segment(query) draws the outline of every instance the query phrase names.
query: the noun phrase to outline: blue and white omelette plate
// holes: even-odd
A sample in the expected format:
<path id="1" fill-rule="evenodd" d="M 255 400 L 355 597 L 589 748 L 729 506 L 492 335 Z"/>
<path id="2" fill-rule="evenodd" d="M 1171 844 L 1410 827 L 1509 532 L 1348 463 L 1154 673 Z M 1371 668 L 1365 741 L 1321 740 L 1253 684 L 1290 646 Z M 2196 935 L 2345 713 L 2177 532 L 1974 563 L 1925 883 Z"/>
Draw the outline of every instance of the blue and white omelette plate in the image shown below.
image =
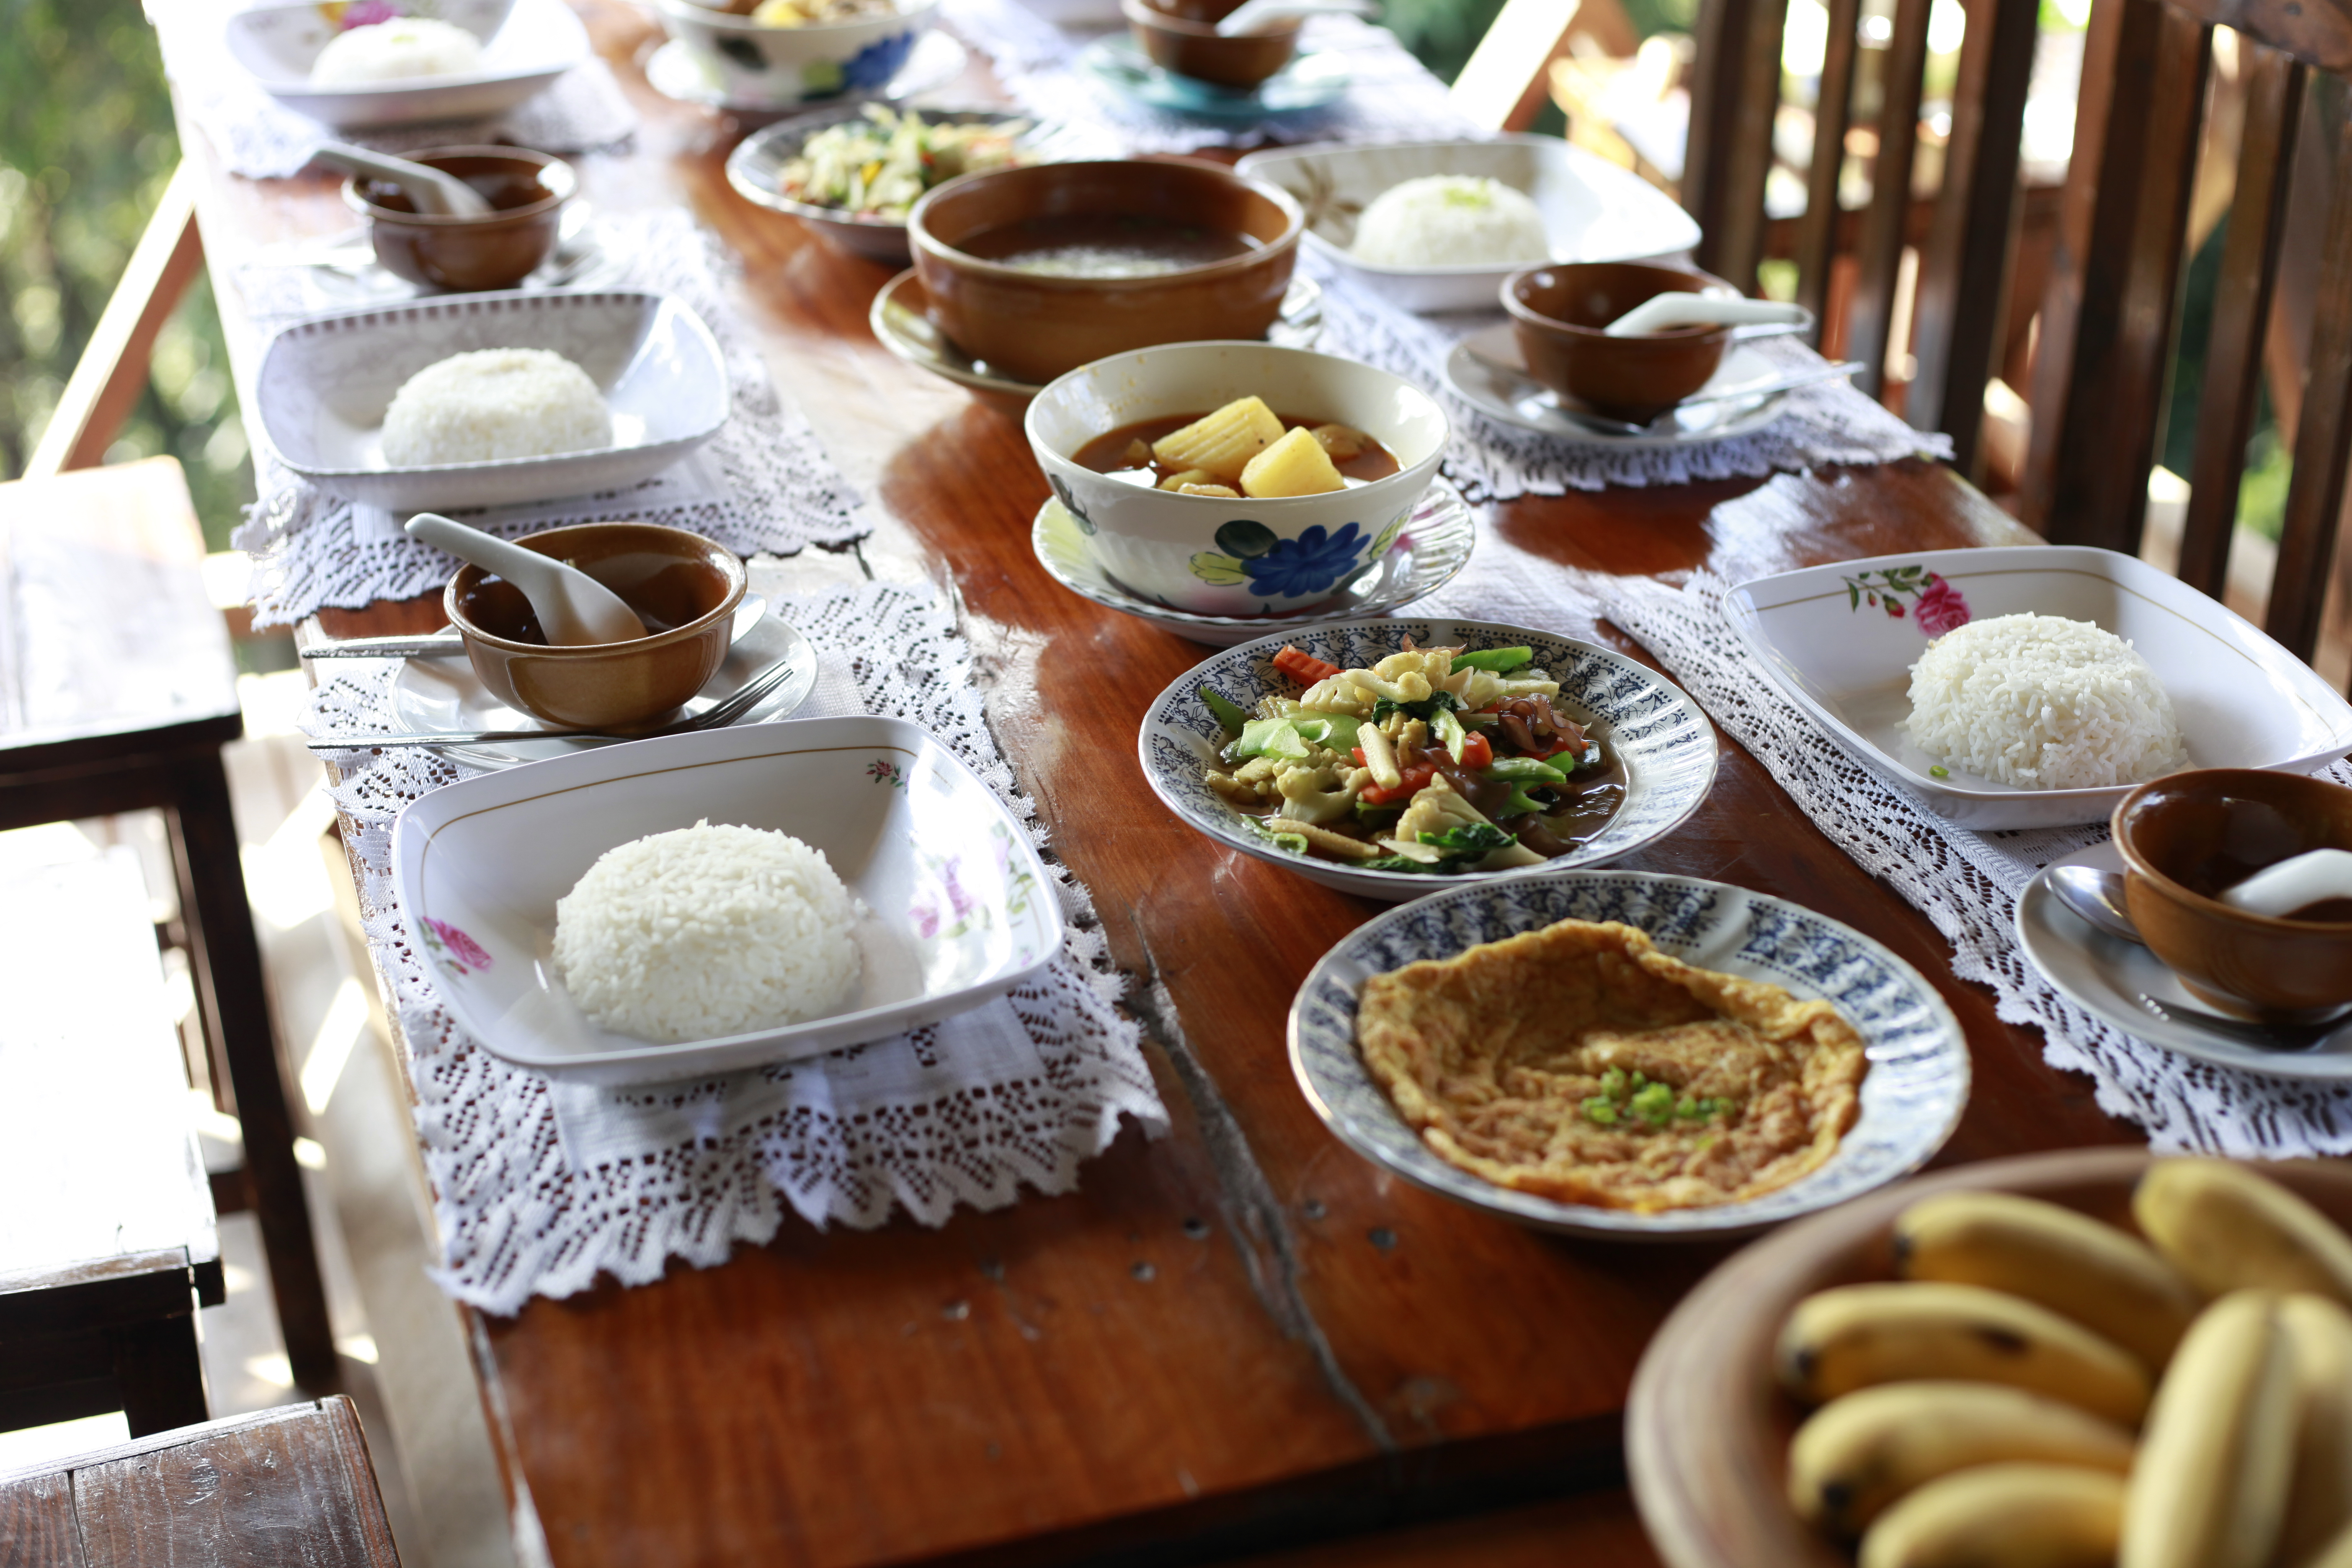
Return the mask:
<path id="1" fill-rule="evenodd" d="M 1197 666 L 1160 693 L 1148 710 L 1139 737 L 1139 756 L 1150 786 L 1171 811 L 1217 844 L 1282 866 L 1325 886 L 1386 902 L 1403 902 L 1453 884 L 1528 877 L 1617 859 L 1675 829 L 1698 807 L 1711 786 L 1717 764 L 1716 731 L 1696 703 L 1665 678 L 1623 655 L 1579 640 L 1494 623 L 1407 616 L 1291 628 L 1232 648 Z M 1286 849 L 1207 785 L 1203 776 L 1222 744 L 1223 731 L 1199 694 L 1204 685 L 1246 710 L 1266 695 L 1299 696 L 1304 689 L 1270 662 L 1286 644 L 1344 668 L 1369 667 L 1400 649 L 1408 636 L 1417 647 L 1530 647 L 1533 664 L 1560 684 L 1559 709 L 1598 738 L 1622 764 L 1627 780 L 1624 804 L 1601 832 L 1569 853 L 1538 866 L 1445 877 L 1363 868 Z"/>
<path id="2" fill-rule="evenodd" d="M 1341 940 L 1307 976 L 1289 1013 L 1288 1043 L 1293 1071 L 1317 1115 L 1348 1146 L 1416 1186 L 1538 1229 L 1630 1240 L 1717 1239 L 1748 1234 L 1853 1198 L 1917 1171 L 1946 1142 L 1970 1091 L 1970 1060 L 1959 1023 L 1927 980 L 1882 945 L 1837 921 L 1779 898 L 1703 879 L 1631 871 L 1544 871 L 1469 882 L 1382 913 Z M 1442 1159 L 1407 1125 L 1364 1065 L 1355 1040 L 1357 1000 L 1364 980 L 1418 961 L 1453 958 L 1469 948 L 1567 920 L 1621 922 L 1644 930 L 1662 952 L 1691 964 L 1780 985 L 1801 999 L 1826 998 L 1864 1037 L 1869 1068 L 1862 1084 L 1860 1117 L 1826 1164 L 1787 1186 L 1748 1202 L 1648 1213 L 1568 1204 L 1491 1184 Z"/>

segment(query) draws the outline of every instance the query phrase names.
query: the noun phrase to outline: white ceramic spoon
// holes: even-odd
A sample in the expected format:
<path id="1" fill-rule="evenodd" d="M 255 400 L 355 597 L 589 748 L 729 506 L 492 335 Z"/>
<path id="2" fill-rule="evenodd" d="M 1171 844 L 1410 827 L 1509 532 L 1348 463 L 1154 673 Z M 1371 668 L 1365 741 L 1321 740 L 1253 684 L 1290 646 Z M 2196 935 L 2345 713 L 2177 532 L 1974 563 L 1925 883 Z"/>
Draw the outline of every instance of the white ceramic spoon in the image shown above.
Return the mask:
<path id="1" fill-rule="evenodd" d="M 406 533 L 505 578 L 526 595 L 551 645 L 580 645 L 629 641 L 649 635 L 641 620 L 615 594 L 578 568 L 436 514 L 419 512 L 405 523 Z"/>
<path id="2" fill-rule="evenodd" d="M 1295 18 L 1320 13 L 1344 13 L 1368 16 L 1377 15 L 1378 7 L 1370 0 L 1244 0 L 1244 4 L 1215 24 L 1219 36 L 1231 37 L 1268 30 L 1271 26 Z"/>
<path id="3" fill-rule="evenodd" d="M 1611 322 L 1604 330 L 1605 336 L 1620 337 L 1653 334 L 1676 326 L 1697 325 L 1774 323 L 1801 323 L 1806 320 L 1806 312 L 1797 305 L 1724 295 L 1671 291 L 1652 297 Z"/>
<path id="4" fill-rule="evenodd" d="M 2352 899 L 2352 851 L 2322 847 L 2277 863 L 2221 892 L 2219 900 L 2234 908 L 2271 918 L 2283 918 L 2303 908 L 2327 899 Z"/>
<path id="5" fill-rule="evenodd" d="M 368 175 L 391 182 L 400 186 L 421 215 L 474 217 L 488 216 L 495 210 L 482 195 L 456 176 L 432 167 L 340 142 L 331 142 L 321 144 L 313 154 L 314 161 L 351 173 Z"/>

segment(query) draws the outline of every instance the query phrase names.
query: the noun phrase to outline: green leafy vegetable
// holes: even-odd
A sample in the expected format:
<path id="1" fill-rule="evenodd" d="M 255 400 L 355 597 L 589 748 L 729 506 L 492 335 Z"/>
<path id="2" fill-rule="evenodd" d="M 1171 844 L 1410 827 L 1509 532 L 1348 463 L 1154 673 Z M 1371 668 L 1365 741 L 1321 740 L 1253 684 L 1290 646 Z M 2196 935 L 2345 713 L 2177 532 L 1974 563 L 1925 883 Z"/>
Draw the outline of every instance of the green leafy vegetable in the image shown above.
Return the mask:
<path id="1" fill-rule="evenodd" d="M 1569 774 L 1550 763 L 1529 757 L 1498 757 L 1483 773 L 1482 777 L 1525 785 L 1561 785 L 1569 782 Z"/>
<path id="2" fill-rule="evenodd" d="M 1531 647 L 1522 646 L 1457 654 L 1453 660 L 1454 668 L 1474 668 L 1498 674 L 1507 673 L 1532 662 L 1534 656 Z"/>
<path id="3" fill-rule="evenodd" d="M 1939 778 L 1949 777 L 1948 770 L 1941 765 L 1931 765 L 1929 772 L 1931 775 Z"/>
<path id="4" fill-rule="evenodd" d="M 1481 858 L 1493 851 L 1507 847 L 1516 842 L 1516 836 L 1490 823 L 1482 822 L 1454 826 L 1438 833 L 1423 832 L 1419 835 L 1420 843 L 1450 851 L 1475 854 Z"/>
<path id="5" fill-rule="evenodd" d="M 1202 701 L 1223 730 L 1229 741 L 1240 736 L 1249 721 L 1246 711 L 1205 684 L 1198 690 Z"/>
<path id="6" fill-rule="evenodd" d="M 1595 1124 L 1612 1125 L 1618 1123 L 1620 1117 L 1617 1105 L 1605 1097 L 1591 1097 L 1582 1101 L 1582 1110 L 1586 1117 Z"/>
<path id="7" fill-rule="evenodd" d="M 1257 757 L 1269 757 L 1300 762 L 1310 756 L 1311 747 L 1290 718 L 1247 720 L 1237 739 L 1225 747 L 1223 756 L 1228 763 Z"/>
<path id="8" fill-rule="evenodd" d="M 1628 1103 L 1635 1114 L 1653 1126 L 1663 1126 L 1674 1116 L 1675 1096 L 1671 1088 L 1662 1082 L 1651 1082 L 1632 1096 Z"/>
<path id="9" fill-rule="evenodd" d="M 1432 732 L 1446 748 L 1453 761 L 1459 765 L 1464 760 L 1466 733 L 1460 721 L 1451 709 L 1439 709 L 1431 721 Z"/>
<path id="10" fill-rule="evenodd" d="M 1439 710 L 1453 711 L 1462 708 L 1459 700 L 1450 691 L 1437 690 L 1428 699 L 1401 703 L 1386 698 L 1378 699 L 1374 704 L 1371 722 L 1379 724 L 1391 714 L 1399 713 L 1430 721 Z"/>

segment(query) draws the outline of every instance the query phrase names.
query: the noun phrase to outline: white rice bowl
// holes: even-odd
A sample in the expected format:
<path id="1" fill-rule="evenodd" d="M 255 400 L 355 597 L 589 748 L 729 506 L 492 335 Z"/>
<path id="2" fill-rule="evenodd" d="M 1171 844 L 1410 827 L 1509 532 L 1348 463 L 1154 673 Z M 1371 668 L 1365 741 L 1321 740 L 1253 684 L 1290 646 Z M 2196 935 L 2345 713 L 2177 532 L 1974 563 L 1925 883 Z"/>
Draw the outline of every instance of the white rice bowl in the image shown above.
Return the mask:
<path id="1" fill-rule="evenodd" d="M 391 467 L 425 467 L 524 458 L 608 447 L 614 444 L 610 409 L 593 382 L 579 365 L 550 350 L 498 348 L 455 354 L 420 371 L 400 387 L 387 409 L 383 428 L 383 458 Z"/>
<path id="2" fill-rule="evenodd" d="M 1935 640 L 1912 668 L 1906 732 L 1923 752 L 1950 767 L 2008 785 L 2035 789 L 2084 789 L 2132 785 L 2189 766 L 2172 702 L 2146 660 L 2126 640 L 2090 623 L 2026 613 L 1971 622 Z"/>
<path id="3" fill-rule="evenodd" d="M 853 933 L 858 906 L 822 853 L 785 833 L 701 822 L 694 827 L 653 835 L 605 851 L 558 905 L 552 962 L 581 1012 L 602 1028 L 660 1043 L 685 1043 L 785 1026 L 840 1013 L 858 988 L 863 964 Z"/>
<path id="4" fill-rule="evenodd" d="M 341 86 L 473 74 L 481 68 L 481 41 L 463 27 L 432 18 L 408 17 L 351 28 L 331 39 L 312 65 L 310 79 L 317 85 Z"/>
<path id="5" fill-rule="evenodd" d="M 1489 177 L 1434 175 L 1405 181 L 1383 192 L 1367 205 L 1359 221 L 1351 253 L 1360 262 L 1380 267 L 1491 266 L 1549 260 L 1549 247 L 1540 210 L 1527 194 Z"/>

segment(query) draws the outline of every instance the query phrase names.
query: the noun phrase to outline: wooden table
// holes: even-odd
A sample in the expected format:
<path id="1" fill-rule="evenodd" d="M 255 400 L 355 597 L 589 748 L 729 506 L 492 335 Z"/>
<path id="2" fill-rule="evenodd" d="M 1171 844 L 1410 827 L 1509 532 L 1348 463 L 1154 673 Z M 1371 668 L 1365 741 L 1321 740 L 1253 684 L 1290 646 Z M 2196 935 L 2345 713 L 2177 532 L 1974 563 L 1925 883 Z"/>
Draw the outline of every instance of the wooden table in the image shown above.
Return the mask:
<path id="1" fill-rule="evenodd" d="M 779 381 L 877 507 L 869 563 L 955 584 L 989 678 L 995 730 L 1068 864 L 1091 888 L 1133 994 L 1176 1130 L 1156 1143 L 1129 1133 L 1086 1170 L 1081 1191 L 924 1229 L 903 1220 L 869 1234 L 788 1224 L 773 1244 L 635 1289 L 607 1286 L 478 1325 L 493 1439 L 561 1564 L 1207 1561 L 1430 1518 L 1593 1495 L 1411 1538 L 1376 1562 L 1507 1561 L 1521 1551 L 1596 1564 L 1649 1560 L 1624 1512 L 1619 1431 L 1630 1375 L 1654 1325 L 1724 1248 L 1613 1247 L 1540 1237 L 1403 1186 L 1338 1144 L 1304 1104 L 1286 1063 L 1282 1026 L 1294 990 L 1318 955 L 1376 909 L 1203 841 L 1159 805 L 1130 759 L 1144 700 L 1203 657 L 1203 649 L 1058 590 L 1030 556 L 1027 527 L 1046 489 L 1015 425 L 893 359 L 870 338 L 865 315 L 887 269 L 834 253 L 794 223 L 735 198 L 722 178 L 733 129 L 652 96 L 633 66 L 647 43 L 643 19 L 614 0 L 582 6 L 646 119 L 632 154 L 580 160 L 587 193 L 608 210 L 683 203 L 721 234 L 745 267 L 741 299 Z M 1912 461 L 1873 469 L 1517 502 L 1498 508 L 1482 547 L 1615 574 L 1671 574 L 1704 564 L 1734 576 L 1881 552 L 2016 542 L 2031 536 L 1946 470 Z M 1689 825 L 1626 865 L 1724 880 L 1791 898 L 1872 933 L 1936 980 L 1969 1032 L 1977 1092 L 1944 1162 L 2138 1137 L 2095 1109 L 2089 1084 L 2045 1067 L 2039 1036 L 1999 1022 L 1989 993 L 1959 984 L 1933 927 L 1815 831 L 1752 758 L 1728 741 L 1713 795 Z M 252 244 L 341 226 L 344 216 L 323 179 L 253 185 L 211 175 L 199 208 L 217 280 Z M 321 617 L 336 636 L 437 625 L 433 599 Z M 1563 604 L 1564 629 L 1643 657 L 1588 607 Z M 1353 1548 L 1324 1548 L 1297 1562 L 1349 1560 Z"/>

